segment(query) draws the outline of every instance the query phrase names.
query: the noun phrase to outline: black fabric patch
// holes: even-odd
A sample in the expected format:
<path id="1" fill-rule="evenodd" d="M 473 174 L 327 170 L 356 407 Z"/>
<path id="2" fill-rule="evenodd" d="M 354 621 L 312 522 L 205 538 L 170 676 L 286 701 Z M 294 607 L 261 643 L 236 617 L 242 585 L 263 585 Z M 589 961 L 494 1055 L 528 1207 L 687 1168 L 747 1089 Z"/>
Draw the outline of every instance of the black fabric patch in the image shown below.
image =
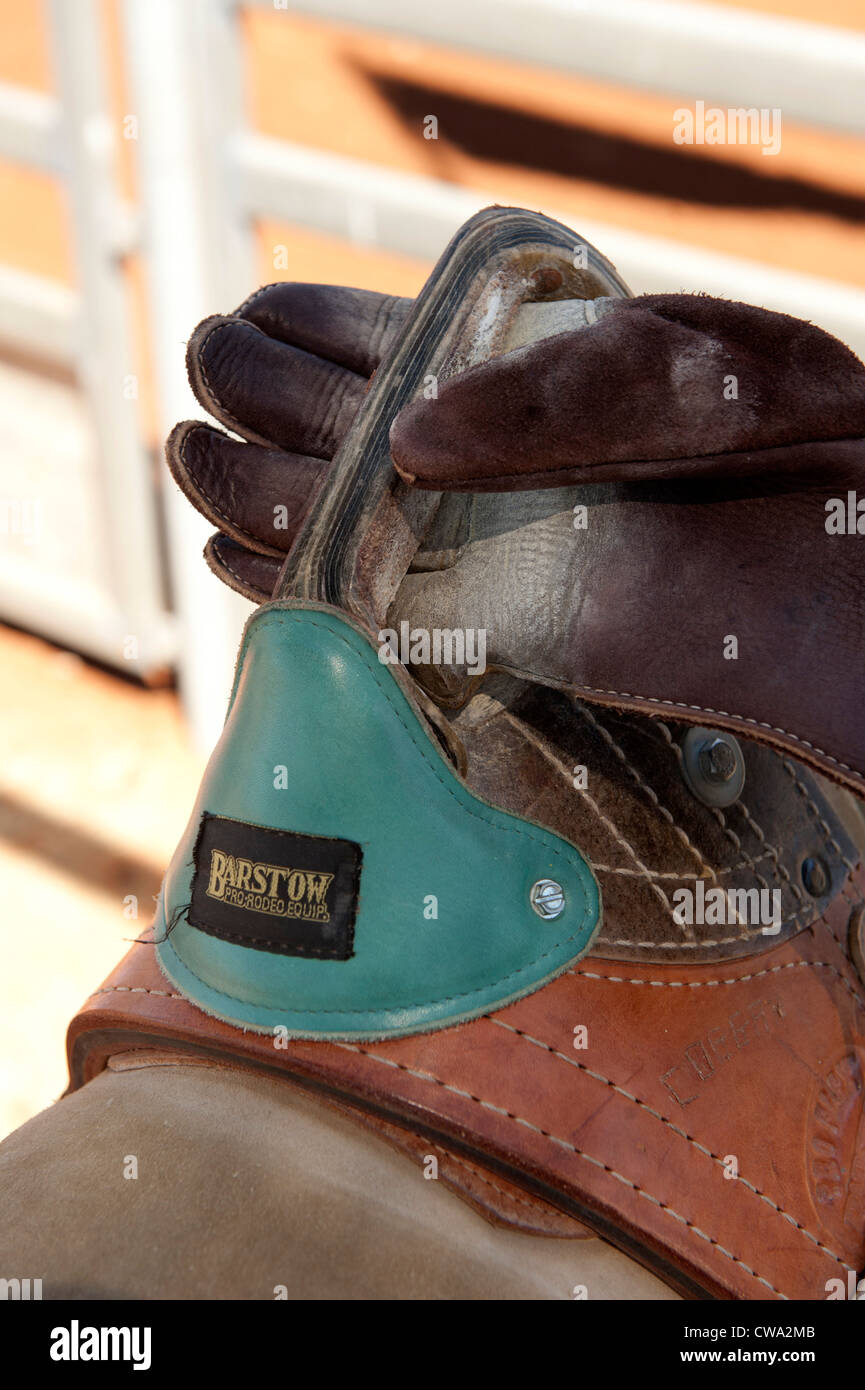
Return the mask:
<path id="1" fill-rule="evenodd" d="M 255 825 L 204 813 L 194 851 L 194 873 L 188 921 L 194 927 L 216 937 L 267 952 L 344 961 L 352 957 L 362 853 L 360 845 L 341 839 L 303 835 Z"/>

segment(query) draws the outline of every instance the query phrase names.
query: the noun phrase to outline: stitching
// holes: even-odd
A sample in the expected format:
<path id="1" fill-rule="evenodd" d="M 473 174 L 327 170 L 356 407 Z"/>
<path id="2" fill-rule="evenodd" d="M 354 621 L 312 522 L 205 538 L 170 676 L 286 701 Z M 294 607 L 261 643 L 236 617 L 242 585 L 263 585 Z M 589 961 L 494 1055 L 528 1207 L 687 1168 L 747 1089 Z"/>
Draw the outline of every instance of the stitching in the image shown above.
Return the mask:
<path id="1" fill-rule="evenodd" d="M 568 937 L 549 948 L 545 953 L 499 979 L 479 985 L 473 989 L 438 998 L 396 1003 L 376 1009 L 307 1009 L 293 1007 L 275 1012 L 291 1015 L 300 1014 L 350 1016 L 360 1018 L 379 1019 L 383 1013 L 386 1017 L 410 1008 L 426 1008 L 467 998 L 476 997 L 485 991 L 505 984 L 512 979 L 524 978 L 527 971 L 532 970 L 574 938 Z M 185 961 L 178 957 L 185 970 L 214 995 L 232 1002 L 248 1004 L 248 1000 L 217 989 L 209 982 L 205 980 Z M 526 991 L 539 989 L 548 979 L 527 982 Z M 455 1026 L 456 1022 L 466 1020 L 441 1020 L 438 1027 Z M 581 931 L 588 914 L 588 902 L 586 910 L 577 931 Z M 503 1002 L 499 1005 L 487 1003 L 486 1007 L 504 1007 L 506 1002 L 517 1002 L 512 1000 Z M 155 943 L 161 945 L 169 941 L 167 935 Z M 182 994 L 169 997 L 186 998 Z M 558 973 L 563 973 L 563 967 L 559 966 Z"/>
<path id="2" fill-rule="evenodd" d="M 696 1148 L 719 1166 L 724 1167 L 724 1159 L 702 1144 L 658 1111 L 635 1095 L 624 1089 L 602 1074 L 591 1069 L 584 1064 L 558 1051 L 549 1044 L 499 1019 L 489 1018 L 490 1022 L 509 1031 L 604 1084 L 648 1113 Z M 739 1177 L 735 1179 L 807 1237 L 815 1246 L 824 1251 L 845 1268 L 849 1268 L 844 1259 L 822 1242 L 800 1222 L 765 1193 L 745 1178 Z"/>
<path id="3" fill-rule="evenodd" d="M 638 874 L 645 879 L 651 889 L 660 900 L 665 911 L 669 913 L 672 921 L 672 906 L 666 894 L 656 881 L 650 870 L 642 862 L 634 848 L 621 833 L 616 825 L 602 810 L 587 788 L 578 788 L 579 792 L 584 799 L 589 802 L 597 817 L 608 829 L 617 841 L 621 844 L 638 867 Z M 684 932 L 689 930 L 687 924 L 681 924 Z M 599 939 L 604 940 L 603 933 Z"/>
<path id="4" fill-rule="evenodd" d="M 249 329 L 261 333 L 249 320 L 228 320 L 223 316 L 215 316 L 215 321 L 197 347 L 195 361 L 207 390 L 209 401 L 208 407 L 215 418 L 230 425 L 247 441 L 259 443 L 268 447 L 273 447 L 264 437 L 250 430 L 248 426 L 239 421 L 237 417 L 225 408 L 212 386 L 203 356 L 204 350 L 211 337 L 219 330 L 232 327 L 234 323 L 243 323 Z"/>
<path id="5" fill-rule="evenodd" d="M 318 628 L 345 645 L 365 666 L 391 707 L 393 712 L 433 774 L 450 796 L 472 817 L 539 844 L 559 858 L 569 862 L 562 850 L 556 849 L 539 836 L 511 825 L 498 826 L 494 817 L 489 814 L 483 814 L 465 805 L 455 791 L 441 776 L 433 762 L 430 749 L 424 747 L 419 741 L 415 732 L 405 721 L 391 693 L 384 683 L 380 674 L 369 660 L 365 651 L 361 651 L 341 633 L 311 618 L 308 610 L 300 610 L 290 614 L 278 609 L 271 609 L 258 620 L 264 625 L 274 624 L 279 626 L 298 623 Z M 592 886 L 586 871 L 587 863 L 576 849 L 577 861 L 574 866 L 579 877 L 588 881 L 588 887 Z M 242 663 L 249 640 L 248 634 L 244 640 L 243 648 L 238 665 Z"/>
<path id="6" fill-rule="evenodd" d="M 705 981 L 681 981 L 657 980 L 610 976 L 588 971 L 572 969 L 564 973 L 576 976 L 599 980 L 657 987 L 688 988 L 713 987 L 733 984 L 759 978 L 793 968 L 825 968 L 838 978 L 850 994 L 860 1011 L 865 1015 L 865 1001 L 852 987 L 842 972 L 833 964 L 821 961 L 799 960 L 743 975 L 724 979 L 716 979 Z"/>
<path id="7" fill-rule="evenodd" d="M 235 312 L 235 317 L 241 318 L 245 317 L 245 312 L 251 308 L 256 302 L 261 297 L 267 292 L 276 288 L 285 282 L 271 282 L 261 286 L 249 296 L 242 303 Z"/>
<path id="8" fill-rule="evenodd" d="M 779 850 L 768 841 L 760 825 L 755 821 L 744 802 L 740 798 L 737 804 L 748 824 L 757 836 L 761 843 L 766 846 L 766 853 L 774 860 L 776 872 L 780 874 L 786 881 L 791 891 L 800 903 L 804 903 L 804 891 L 796 884 L 792 880 L 786 866 L 782 863 Z"/>
<path id="9" fill-rule="evenodd" d="M 693 843 L 684 829 L 677 823 L 669 809 L 661 803 L 655 791 L 628 759 L 622 748 L 609 731 L 581 701 L 575 701 L 576 708 L 600 735 L 617 758 L 634 778 L 638 786 L 646 792 L 656 810 L 671 826 L 687 848 L 697 860 L 701 868 L 706 870 L 714 877 L 715 871 L 706 861 L 702 853 Z"/>
<path id="10" fill-rule="evenodd" d="M 711 875 L 716 879 L 760 862 L 764 859 L 771 857 L 769 851 L 751 861 L 745 860 L 716 869 L 707 866 Z M 694 872 L 686 872 L 646 870 L 650 877 L 654 879 L 706 881 L 705 876 Z M 643 877 L 641 870 L 606 865 L 591 861 L 593 870 L 597 873 L 603 872 L 615 875 Z"/>
<path id="11" fill-rule="evenodd" d="M 494 828 L 543 845 L 544 851 L 563 861 L 575 875 L 584 892 L 585 902 L 581 919 L 566 937 L 553 944 L 544 952 L 519 968 L 494 981 L 488 981 L 474 989 L 432 1000 L 428 999 L 391 1005 L 386 1012 L 408 1008 L 430 1007 L 478 995 L 481 989 L 493 989 L 534 969 L 570 942 L 575 942 L 582 933 L 590 914 L 593 883 L 587 864 L 576 849 L 573 864 L 565 854 L 529 831 L 507 824 L 501 825 L 492 814 L 482 814 L 466 804 L 441 776 L 432 759 L 431 752 L 420 744 L 415 733 L 406 722 L 379 672 L 374 669 L 365 652 L 360 650 L 340 633 L 310 617 L 308 610 L 292 613 L 272 608 L 260 621 L 264 624 L 287 625 L 300 624 L 318 628 L 345 645 L 365 666 L 414 746 L 435 778 L 465 813 Z M 377 1016 L 381 1011 L 308 1009 L 292 1008 L 291 1014 Z M 184 961 L 184 968 L 209 989 L 213 988 Z M 242 665 L 249 639 L 247 630 L 238 662 L 238 672 Z M 220 997 L 237 1002 L 236 997 L 226 992 L 215 990 Z"/>
<path id="12" fill-rule="evenodd" d="M 704 938 L 694 941 L 675 940 L 669 941 L 655 941 L 651 940 L 635 941 L 625 938 L 610 938 L 599 934 L 598 941 L 610 946 L 621 946 L 636 949 L 699 949 L 750 941 L 764 934 L 761 928 L 756 928 L 752 931 L 745 931 L 738 934 L 721 938 Z M 809 904 L 785 919 L 781 928 L 790 928 L 803 913 L 813 910 Z"/>
<path id="13" fill-rule="evenodd" d="M 210 550 L 218 561 L 220 567 L 228 571 L 239 584 L 244 595 L 248 597 L 253 596 L 256 602 L 263 597 L 265 603 L 269 597 L 267 591 L 257 588 L 246 578 L 237 571 L 232 565 L 228 563 L 221 552 Z M 274 557 L 261 557 L 265 558 L 276 558 Z"/>
<path id="14" fill-rule="evenodd" d="M 804 894 L 793 885 L 788 872 L 780 861 L 779 851 L 768 841 L 762 829 L 753 818 L 744 803 L 739 800 L 738 804 L 749 826 L 756 834 L 762 844 L 766 846 L 766 853 L 774 859 L 776 880 L 779 872 L 787 881 L 796 897 L 802 902 Z M 756 865 L 765 855 L 756 860 L 745 850 L 739 837 L 728 824 L 725 816 L 720 808 L 711 807 L 710 810 L 726 836 L 733 844 L 737 851 L 742 853 L 744 861 L 757 880 L 769 892 L 769 881 L 757 871 Z M 682 749 L 673 737 L 666 723 L 659 719 L 658 724 L 664 738 L 673 752 L 682 770 L 684 766 Z M 804 906 L 783 920 L 782 927 L 789 927 L 804 910 Z M 743 934 L 746 939 L 755 935 L 744 930 Z M 746 923 L 741 923 L 744 929 Z"/>
<path id="15" fill-rule="evenodd" d="M 644 878 L 661 903 L 664 910 L 674 921 L 671 903 L 666 894 L 655 881 L 660 875 L 654 873 L 642 862 L 634 848 L 607 814 L 600 807 L 587 788 L 579 787 L 578 792 L 591 806 L 597 819 L 604 825 L 638 867 L 636 876 Z M 556 767 L 561 768 L 561 762 L 549 753 L 543 744 L 527 726 L 520 729 L 522 737 L 527 738 L 538 749 L 542 756 Z M 693 929 L 687 924 L 681 924 L 683 932 L 693 936 Z M 510 711 L 505 711 L 505 716 L 511 723 L 517 724 Z M 602 931 L 598 937 L 598 941 L 608 941 Z M 676 943 L 682 942 L 680 937 L 675 939 Z"/>
<path id="16" fill-rule="evenodd" d="M 574 700 L 575 707 L 586 717 L 626 768 L 635 778 L 639 786 L 648 794 L 659 813 L 663 815 L 714 879 L 717 874 L 670 813 L 661 803 L 655 792 L 629 762 L 623 751 L 609 732 L 580 701 Z M 727 836 L 744 856 L 738 867 L 748 867 L 762 886 L 769 891 L 769 882 L 756 870 L 756 863 L 767 857 L 775 859 L 776 875 L 779 870 L 801 902 L 805 896 L 792 882 L 786 869 L 780 862 L 778 850 L 771 844 L 744 804 L 739 802 L 748 823 L 766 848 L 766 852 L 757 860 L 748 855 L 738 837 L 728 826 L 722 812 L 717 808 L 710 808 Z M 683 761 L 682 750 L 673 738 L 667 725 L 659 721 L 663 734 L 682 767 Z M 742 929 L 741 938 L 748 939 L 760 933 L 747 931 L 746 923 L 736 913 Z M 799 911 L 783 921 L 782 926 L 789 927 L 799 914 Z M 674 922 L 671 905 L 665 896 L 666 905 Z M 602 933 L 599 940 L 614 944 Z M 701 940 L 700 945 L 711 944 Z"/>
<path id="17" fill-rule="evenodd" d="M 819 808 L 798 776 L 791 762 L 786 758 L 781 757 L 782 765 L 792 779 L 797 790 L 805 800 L 807 808 L 816 820 L 819 827 L 824 835 L 827 846 L 833 848 L 851 874 L 856 872 L 856 866 L 846 857 L 837 841 L 831 833 L 831 828 L 821 814 Z"/>
<path id="18" fill-rule="evenodd" d="M 706 713 L 729 719 L 738 724 L 744 724 L 778 733 L 804 747 L 841 769 L 849 773 L 859 781 L 865 781 L 865 774 L 836 758 L 814 744 L 783 728 L 767 722 L 721 710 L 689 703 L 602 688 L 579 686 L 579 691 L 586 691 L 592 694 L 607 695 L 630 700 L 640 700 L 646 703 L 677 709 L 686 709 L 701 713 Z M 540 679 L 538 673 L 526 671 L 527 675 L 535 679 Z"/>
<path id="19" fill-rule="evenodd" d="M 215 525 L 221 522 L 228 527 L 228 534 L 232 536 L 240 536 L 250 543 L 252 549 L 271 558 L 284 559 L 286 555 L 275 548 L 261 550 L 262 543 L 260 539 L 241 526 L 224 512 L 206 489 L 200 477 L 188 466 L 186 454 L 189 441 L 195 432 L 218 433 L 203 423 L 197 423 L 184 434 L 179 453 L 179 459 L 188 477 L 193 480 L 197 491 L 209 504 L 216 518 Z M 228 436 L 219 436 L 232 444 Z"/>
<path id="20" fill-rule="evenodd" d="M 605 1172 L 688 1228 L 734 1263 L 740 1266 L 760 1283 L 786 1301 L 788 1297 L 738 1257 L 674 1209 L 606 1164 L 562 1138 L 509 1111 L 467 1091 L 449 1084 L 433 1074 L 417 1070 L 356 1045 L 339 1042 L 338 1046 L 367 1057 L 382 1064 L 407 1073 L 417 1079 L 437 1085 L 449 1092 L 469 1100 L 530 1130 Z"/>
<path id="21" fill-rule="evenodd" d="M 179 993 L 157 989 L 141 987 L 117 986 L 105 986 L 91 992 L 88 998 L 92 998 L 98 995 L 111 992 L 118 992 L 139 993 L 183 1000 L 185 996 Z"/>

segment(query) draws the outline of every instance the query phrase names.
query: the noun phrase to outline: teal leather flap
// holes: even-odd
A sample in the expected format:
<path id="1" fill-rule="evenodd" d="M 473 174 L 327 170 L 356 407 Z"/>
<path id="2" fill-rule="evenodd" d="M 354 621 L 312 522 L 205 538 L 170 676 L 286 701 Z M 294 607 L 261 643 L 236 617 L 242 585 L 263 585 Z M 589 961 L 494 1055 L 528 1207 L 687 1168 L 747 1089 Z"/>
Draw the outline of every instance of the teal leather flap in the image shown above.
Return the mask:
<path id="1" fill-rule="evenodd" d="M 192 817 L 166 875 L 156 920 L 157 953 L 162 970 L 189 999 L 208 1012 L 256 1032 L 284 1028 L 290 1037 L 377 1040 L 451 1025 L 499 1007 L 537 988 L 585 953 L 600 923 L 599 890 L 587 862 L 571 844 L 539 826 L 490 806 L 468 790 L 442 754 L 397 676 L 362 630 L 336 609 L 283 602 L 263 606 L 247 623 L 225 729 L 208 766 Z M 532 902 L 551 896 L 553 916 L 542 917 Z"/>

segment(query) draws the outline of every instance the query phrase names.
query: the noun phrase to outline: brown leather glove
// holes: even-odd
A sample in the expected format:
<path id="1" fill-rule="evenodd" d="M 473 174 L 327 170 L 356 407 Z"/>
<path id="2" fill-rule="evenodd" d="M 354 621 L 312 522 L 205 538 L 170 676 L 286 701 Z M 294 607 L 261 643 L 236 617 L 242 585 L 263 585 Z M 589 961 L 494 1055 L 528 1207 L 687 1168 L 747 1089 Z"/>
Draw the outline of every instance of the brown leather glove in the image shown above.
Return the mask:
<path id="1" fill-rule="evenodd" d="M 855 492 L 859 483 L 865 512 L 865 368 L 844 346 L 818 328 L 776 313 L 701 296 L 673 295 L 597 301 L 579 328 L 542 338 L 444 382 L 436 399 L 414 401 L 391 431 L 394 465 L 410 485 L 448 490 L 388 616 L 390 626 L 486 629 L 488 664 L 611 705 L 727 727 L 784 749 L 865 793 L 865 726 L 858 712 L 865 668 L 865 593 Z M 196 423 L 179 426 L 168 442 L 169 463 L 181 487 L 222 532 L 208 546 L 208 562 L 226 581 L 255 599 L 270 596 L 283 557 L 361 400 L 366 380 L 398 334 L 410 301 L 324 286 L 274 285 L 257 292 L 234 316 L 205 320 L 189 343 L 189 371 L 196 394 L 207 409 L 248 443 Z M 453 694 L 454 678 L 422 671 L 417 674 L 439 695 Z"/>
<path id="2" fill-rule="evenodd" d="M 176 425 L 167 442 L 165 453 L 174 478 L 195 506 L 219 529 L 204 551 L 210 567 L 228 584 L 258 603 L 270 598 L 283 561 L 359 405 L 369 378 L 399 331 L 412 301 L 356 289 L 280 282 L 258 290 L 233 315 L 209 317 L 197 327 L 188 344 L 187 364 L 193 391 L 205 410 L 242 439 L 195 420 Z"/>

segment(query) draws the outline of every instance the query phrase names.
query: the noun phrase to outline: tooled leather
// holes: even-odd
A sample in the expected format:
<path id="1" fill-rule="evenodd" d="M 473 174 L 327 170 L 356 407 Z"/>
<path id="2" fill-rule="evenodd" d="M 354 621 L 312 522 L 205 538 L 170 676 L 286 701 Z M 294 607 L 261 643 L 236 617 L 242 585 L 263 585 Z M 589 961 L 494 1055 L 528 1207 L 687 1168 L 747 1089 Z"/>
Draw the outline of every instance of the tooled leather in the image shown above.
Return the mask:
<path id="1" fill-rule="evenodd" d="M 112 1053 L 142 1045 L 205 1050 L 285 1073 L 435 1141 L 580 1219 L 691 1296 L 794 1299 L 824 1299 L 828 1280 L 845 1277 L 865 1264 L 865 995 L 846 948 L 848 916 L 862 901 L 862 871 L 856 871 L 819 921 L 752 962 L 726 961 L 690 966 L 630 962 L 623 967 L 593 956 L 515 1005 L 468 1024 L 427 1035 L 364 1045 L 297 1042 L 276 1049 L 273 1038 L 243 1032 L 202 1013 L 171 989 L 158 970 L 151 947 L 140 943 L 84 1006 L 68 1032 L 71 1086 L 76 1088 L 101 1070 Z M 579 1027 L 587 1029 L 586 1048 L 574 1047 Z"/>
<path id="2" fill-rule="evenodd" d="M 601 885 L 605 918 L 592 952 L 610 958 L 692 963 L 760 954 L 807 927 L 839 891 L 859 855 L 850 830 L 865 841 L 865 829 L 852 798 L 779 753 L 757 744 L 742 743 L 747 778 L 741 799 L 725 811 L 704 807 L 688 790 L 681 772 L 680 727 L 661 721 L 594 708 L 561 695 L 502 680 L 477 697 L 452 721 L 468 753 L 467 780 L 481 795 L 553 829 L 582 847 Z M 674 891 L 694 888 L 699 878 L 709 887 L 756 889 L 780 894 L 781 930 L 767 934 L 758 923 L 680 926 L 674 919 Z M 815 900 L 803 886 L 802 864 L 808 858 L 818 858 L 827 871 L 827 892 Z M 575 771 L 583 767 L 586 786 L 575 786 Z"/>

